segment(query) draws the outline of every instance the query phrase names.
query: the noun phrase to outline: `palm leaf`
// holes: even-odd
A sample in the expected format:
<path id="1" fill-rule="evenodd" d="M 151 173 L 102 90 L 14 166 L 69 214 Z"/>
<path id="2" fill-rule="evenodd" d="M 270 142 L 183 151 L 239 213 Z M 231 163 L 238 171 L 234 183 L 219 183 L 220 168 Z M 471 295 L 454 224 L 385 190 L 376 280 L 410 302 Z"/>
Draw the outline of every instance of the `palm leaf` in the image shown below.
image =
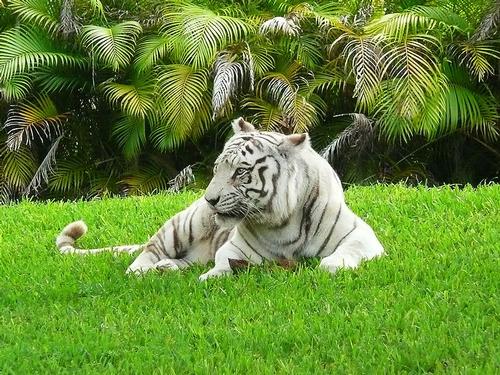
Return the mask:
<path id="1" fill-rule="evenodd" d="M 125 176 L 121 182 L 126 185 L 125 191 L 129 194 L 140 194 L 157 192 L 169 189 L 169 179 L 165 171 L 165 168 L 159 164 L 155 163 L 150 163 L 145 165 L 141 165 L 140 169 L 132 172 L 129 175 Z"/>
<path id="2" fill-rule="evenodd" d="M 367 146 L 373 142 L 374 134 L 374 130 L 373 121 L 361 113 L 348 113 L 350 114 L 345 114 L 333 116 L 334 117 L 349 116 L 352 120 L 351 124 L 348 126 L 331 141 L 321 152 L 322 157 L 332 163 L 346 148 L 355 149 L 357 153 L 361 153 Z"/>
<path id="3" fill-rule="evenodd" d="M 8 80 L 17 74 L 28 73 L 36 67 L 43 66 L 47 67 L 60 66 L 81 66 L 85 64 L 85 60 L 80 57 L 69 55 L 65 53 L 58 52 L 51 41 L 45 38 L 44 33 L 34 28 L 17 27 L 4 32 L 0 34 L 0 82 Z"/>
<path id="4" fill-rule="evenodd" d="M 173 44 L 175 56 L 184 64 L 190 65 L 195 69 L 207 67 L 213 62 L 216 57 L 217 52 L 225 48 L 227 45 L 232 44 L 244 39 L 251 31 L 251 26 L 239 18 L 216 14 L 210 10 L 192 5 L 185 5 L 165 15 L 167 22 L 163 32 L 170 37 Z"/>
<path id="5" fill-rule="evenodd" d="M 284 118 L 283 111 L 277 105 L 257 97 L 248 97 L 243 103 L 242 107 L 248 110 L 252 113 L 252 123 L 256 125 L 261 129 L 265 131 L 276 131 L 278 132 L 282 130 L 284 123 Z"/>
<path id="6" fill-rule="evenodd" d="M 493 41 L 464 41 L 450 47 L 452 53 L 458 60 L 460 64 L 467 67 L 470 71 L 480 82 L 494 73 L 494 67 L 489 60 L 490 59 L 500 60 L 500 52 L 498 48 L 498 44 Z"/>
<path id="7" fill-rule="evenodd" d="M 491 6 L 483 16 L 472 37 L 472 41 L 482 41 L 490 38 L 498 31 L 498 27 L 500 24 L 500 1 L 496 0 L 491 2 Z"/>
<path id="8" fill-rule="evenodd" d="M 137 51 L 134 61 L 134 66 L 139 73 L 149 70 L 166 56 L 166 55 L 172 48 L 172 44 L 168 37 L 161 35 L 149 35 L 138 42 Z"/>
<path id="9" fill-rule="evenodd" d="M 434 55 L 428 44 L 435 42 L 435 39 L 429 36 L 420 35 L 409 38 L 403 42 L 395 42 L 387 44 L 384 48 L 384 53 L 382 57 L 385 65 L 382 75 L 387 75 L 392 78 L 390 90 L 394 91 L 391 94 L 397 102 L 399 108 L 398 112 L 404 116 L 410 118 L 416 116 L 424 105 L 427 97 L 437 91 L 441 90 L 445 82 L 444 78 L 435 60 Z"/>
<path id="10" fill-rule="evenodd" d="M 380 88 L 380 83 L 382 78 L 381 63 L 381 59 L 382 51 L 378 41 L 373 38 L 361 35 L 353 35 L 351 40 L 346 44 L 342 52 L 345 57 L 345 64 L 346 70 L 353 73 L 355 78 L 355 84 L 353 93 L 353 97 L 357 99 L 357 104 L 360 109 L 367 110 L 374 107 L 376 102 L 376 98 Z M 339 40 L 338 38 L 330 48 L 332 48 Z"/>
<path id="11" fill-rule="evenodd" d="M 10 150 L 18 150 L 22 144 L 30 145 L 35 140 L 43 141 L 59 135 L 62 130 L 61 128 L 69 113 L 59 113 L 55 105 L 49 97 L 43 95 L 30 102 L 25 102 L 12 107 L 9 112 L 7 120 L 4 126 L 8 133 L 8 137 L 7 144 Z"/>
<path id="12" fill-rule="evenodd" d="M 232 111 L 230 109 L 231 101 L 242 87 L 245 80 L 251 81 L 250 86 L 252 86 L 254 77 L 253 72 L 253 64 L 251 56 L 238 62 L 238 55 L 228 51 L 221 51 L 216 60 L 214 66 L 214 79 L 212 101 L 213 119 Z"/>
<path id="13" fill-rule="evenodd" d="M 325 48 L 317 35 L 313 34 L 304 34 L 294 38 L 288 38 L 284 40 L 283 47 L 285 51 L 289 51 L 294 58 L 305 67 L 312 70 L 316 68 L 323 59 L 322 52 Z"/>
<path id="14" fill-rule="evenodd" d="M 137 156 L 146 139 L 146 135 L 145 122 L 144 118 L 140 118 L 128 116 L 124 116 L 116 122 L 113 127 L 113 136 L 117 141 L 127 159 L 131 159 Z"/>
<path id="15" fill-rule="evenodd" d="M 1 177 L 8 189 L 17 192 L 21 192 L 29 183 L 36 169 L 35 160 L 30 150 L 24 146 L 19 147 L 17 150 L 10 150 L 5 146 L 0 148 L 0 160 L 2 160 L 2 166 L 1 164 L 2 173 Z"/>
<path id="16" fill-rule="evenodd" d="M 127 84 L 112 82 L 104 82 L 101 86 L 104 95 L 112 106 L 119 106 L 121 110 L 131 116 L 132 116 L 144 119 L 152 110 L 155 104 L 155 99 L 154 95 L 155 83 L 151 75 L 141 75 L 134 78 L 132 84 Z"/>
<path id="17" fill-rule="evenodd" d="M 89 170 L 89 166 L 82 160 L 76 158 L 57 161 L 57 166 L 54 172 L 50 177 L 48 186 L 52 191 L 60 193 L 77 192 L 81 190 L 84 185 L 86 176 Z"/>
<path id="18" fill-rule="evenodd" d="M 152 139 L 153 143 L 162 150 L 176 147 L 183 141 L 189 137 L 195 137 L 201 134 L 203 130 L 207 128 L 210 123 L 211 116 L 210 95 L 208 88 L 209 75 L 207 70 L 197 70 L 187 65 L 170 65 L 161 67 L 158 80 L 159 92 L 158 110 L 159 120 L 153 125 Z"/>
<path id="19" fill-rule="evenodd" d="M 78 90 L 84 91 L 90 89 L 91 82 L 87 79 L 81 70 L 73 69 L 64 69 L 56 67 L 41 67 L 31 74 L 35 84 L 39 89 L 42 92 L 46 94 L 57 93 L 71 93 Z"/>
<path id="20" fill-rule="evenodd" d="M 18 74 L 13 76 L 9 79 L 0 84 L 0 98 L 8 102 L 18 101 L 26 97 L 30 91 L 32 87 L 32 83 L 29 74 Z"/>
<path id="21" fill-rule="evenodd" d="M 490 95 L 481 93 L 460 85 L 452 83 L 449 87 L 445 94 L 445 114 L 442 120 L 442 132 L 451 132 L 460 127 L 467 131 L 474 132 L 490 140 L 498 139 L 499 131 L 496 125 L 499 118 L 497 111 L 495 99 Z"/>
<path id="22" fill-rule="evenodd" d="M 264 35 L 276 35 L 293 36 L 297 36 L 301 33 L 301 29 L 299 24 L 295 20 L 291 18 L 278 16 L 263 22 L 259 29 L 259 32 Z"/>
<path id="23" fill-rule="evenodd" d="M 50 148 L 43 160 L 40 164 L 27 187 L 24 192 L 25 196 L 29 194 L 33 191 L 38 192 L 43 183 L 48 183 L 50 174 L 51 176 L 54 172 L 54 167 L 56 162 L 56 158 L 55 156 L 59 146 L 59 144 L 64 134 L 61 134 L 53 143 Z"/>
<path id="24" fill-rule="evenodd" d="M 457 15 L 440 7 L 417 6 L 400 13 L 395 13 L 387 14 L 372 23 L 366 27 L 366 31 L 370 34 L 381 34 L 399 41 L 403 41 L 412 35 L 424 33 L 430 33 L 435 30 L 444 31 L 451 34 L 455 31 L 465 34 L 469 29 L 469 24 Z"/>
<path id="25" fill-rule="evenodd" d="M 58 2 L 42 0 L 9 0 L 9 7 L 18 18 L 23 22 L 30 25 L 36 25 L 53 34 L 59 30 L 60 26 L 58 18 L 59 11 Z"/>
<path id="26" fill-rule="evenodd" d="M 82 28 L 81 33 L 81 40 L 83 45 L 88 49 L 90 53 L 95 55 L 99 61 L 117 71 L 127 66 L 130 62 L 134 54 L 136 41 L 142 30 L 140 24 L 134 21 L 125 21 L 109 28 L 93 25 L 87 25 Z"/>
<path id="27" fill-rule="evenodd" d="M 195 182 L 195 177 L 193 173 L 192 167 L 193 166 L 189 165 L 184 168 L 172 179 L 168 181 L 169 188 L 167 189 L 171 192 L 179 192 L 187 186 Z"/>
<path id="28" fill-rule="evenodd" d="M 65 37 L 68 37 L 69 35 L 78 31 L 79 27 L 78 23 L 74 15 L 73 10 L 74 0 L 63 0 L 60 12 L 60 24 L 59 29 Z"/>

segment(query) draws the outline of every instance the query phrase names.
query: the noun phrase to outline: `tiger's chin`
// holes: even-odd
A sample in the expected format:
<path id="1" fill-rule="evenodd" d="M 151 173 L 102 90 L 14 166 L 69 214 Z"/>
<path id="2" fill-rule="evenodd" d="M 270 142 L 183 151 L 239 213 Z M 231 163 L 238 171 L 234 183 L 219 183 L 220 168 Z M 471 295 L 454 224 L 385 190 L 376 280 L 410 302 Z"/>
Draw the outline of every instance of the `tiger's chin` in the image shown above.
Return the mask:
<path id="1" fill-rule="evenodd" d="M 241 222 L 243 218 L 232 214 L 226 213 L 216 213 L 215 218 L 217 225 L 223 228 L 232 228 L 234 227 Z"/>

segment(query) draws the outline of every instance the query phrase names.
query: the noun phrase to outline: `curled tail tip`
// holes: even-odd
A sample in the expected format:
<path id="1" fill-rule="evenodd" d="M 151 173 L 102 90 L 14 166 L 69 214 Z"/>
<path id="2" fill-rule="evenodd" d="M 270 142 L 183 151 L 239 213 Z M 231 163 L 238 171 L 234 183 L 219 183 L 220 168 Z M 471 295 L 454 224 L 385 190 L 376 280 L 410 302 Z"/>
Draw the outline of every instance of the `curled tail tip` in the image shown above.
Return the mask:
<path id="1" fill-rule="evenodd" d="M 72 238 L 76 240 L 82 236 L 87 232 L 88 228 L 84 221 L 80 220 L 76 221 L 69 224 L 63 229 L 61 234 L 63 234 Z"/>
<path id="2" fill-rule="evenodd" d="M 80 220 L 81 221 L 76 221 L 69 224 L 63 229 L 59 235 L 56 240 L 56 244 L 59 249 L 66 246 L 72 246 L 76 240 L 82 236 L 86 233 L 88 228 L 84 221 Z"/>

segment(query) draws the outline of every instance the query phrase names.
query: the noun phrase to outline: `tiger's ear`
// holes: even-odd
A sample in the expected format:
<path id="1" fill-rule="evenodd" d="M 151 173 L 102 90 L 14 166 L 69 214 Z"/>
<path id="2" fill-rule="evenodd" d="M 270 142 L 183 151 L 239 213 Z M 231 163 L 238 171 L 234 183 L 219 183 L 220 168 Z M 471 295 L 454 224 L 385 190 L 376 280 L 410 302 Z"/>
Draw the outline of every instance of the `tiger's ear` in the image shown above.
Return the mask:
<path id="1" fill-rule="evenodd" d="M 310 145 L 310 139 L 308 133 L 303 133 L 299 134 L 294 134 L 286 136 L 282 142 L 279 146 L 281 151 L 299 151 Z"/>
<path id="2" fill-rule="evenodd" d="M 239 117 L 241 118 L 236 119 L 232 122 L 232 126 L 235 134 L 242 132 L 255 132 L 256 130 L 254 126 L 250 123 L 244 120 L 243 117 Z"/>

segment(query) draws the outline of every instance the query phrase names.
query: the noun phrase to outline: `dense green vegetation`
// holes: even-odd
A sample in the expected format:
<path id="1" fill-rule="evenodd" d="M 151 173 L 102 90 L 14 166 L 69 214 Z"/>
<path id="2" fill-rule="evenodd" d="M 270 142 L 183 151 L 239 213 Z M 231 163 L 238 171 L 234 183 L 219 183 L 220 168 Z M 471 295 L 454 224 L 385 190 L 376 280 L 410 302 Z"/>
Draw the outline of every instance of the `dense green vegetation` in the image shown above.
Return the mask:
<path id="1" fill-rule="evenodd" d="M 368 182 L 386 180 L 474 183 L 497 176 L 500 163 L 498 142 L 499 46 L 497 42 L 500 7 L 499 1 L 439 0 L 352 0 L 305 2 L 294 0 L 219 1 L 205 0 L 182 1 L 14 0 L 0 2 L 0 120 L 4 125 L 0 133 L 0 196 L 3 201 L 22 196 L 70 197 L 147 192 L 167 188 L 169 179 L 186 165 L 196 163 L 197 171 L 206 171 L 229 131 L 228 121 L 241 114 L 261 128 L 289 132 L 311 131 L 315 147 L 329 157 L 346 181 Z"/>
<path id="2" fill-rule="evenodd" d="M 82 218 L 90 225 L 90 233 L 79 243 L 88 247 L 109 244 L 143 242 L 169 217 L 197 198 L 193 193 L 101 200 L 89 202 L 36 204 L 25 201 L 17 205 L 0 207 L 0 372 L 4 374 L 53 373 L 287 373 L 408 373 L 436 372 L 492 374 L 498 370 L 500 354 L 499 336 L 498 253 L 500 218 L 500 186 L 496 185 L 461 190 L 448 188 L 411 188 L 375 185 L 371 187 L 355 187 L 347 191 L 347 203 L 372 225 L 387 250 L 387 256 L 365 263 L 356 271 L 341 271 L 333 277 L 317 268 L 317 262 L 309 262 L 294 271 L 273 267 L 253 268 L 234 277 L 199 283 L 197 278 L 207 267 L 200 266 L 180 272 L 147 275 L 143 277 L 127 276 L 123 273 L 134 257 L 108 255 L 84 257 L 59 255 L 54 246 L 55 235 L 67 222 Z"/>

